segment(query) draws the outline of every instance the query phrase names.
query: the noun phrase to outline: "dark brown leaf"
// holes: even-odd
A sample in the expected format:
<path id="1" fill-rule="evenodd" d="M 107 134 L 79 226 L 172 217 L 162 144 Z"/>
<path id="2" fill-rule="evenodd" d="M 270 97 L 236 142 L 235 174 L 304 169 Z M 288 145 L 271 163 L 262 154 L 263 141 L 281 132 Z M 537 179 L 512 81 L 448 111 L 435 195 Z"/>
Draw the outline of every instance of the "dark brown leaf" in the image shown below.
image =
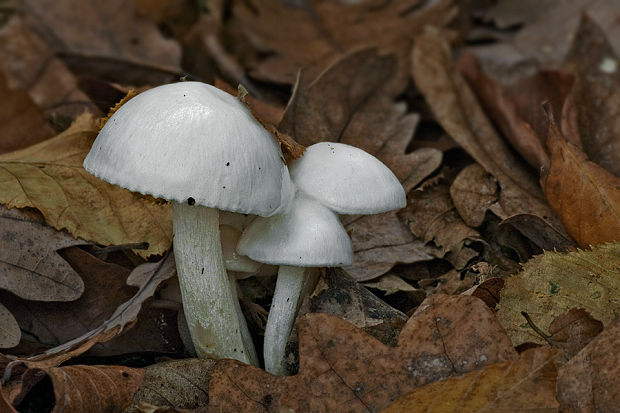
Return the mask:
<path id="1" fill-rule="evenodd" d="M 275 0 L 253 0 L 248 2 L 235 3 L 233 12 L 250 40 L 261 50 L 273 51 L 278 54 L 264 63 L 270 69 L 277 66 L 290 68 L 286 73 L 294 74 L 297 67 L 304 68 L 307 74 L 306 80 L 311 81 L 339 56 L 363 47 L 376 47 L 382 54 L 397 53 L 399 69 L 394 79 L 389 79 L 402 86 L 406 78 L 409 54 L 413 37 L 426 23 L 444 27 L 451 19 L 455 11 L 450 0 L 442 0 L 422 5 L 416 0 L 385 3 L 377 0 L 353 3 L 334 2 L 315 0 L 298 4 L 279 2 Z M 273 79 L 274 71 L 259 68 L 253 74 L 269 73 L 271 80 L 292 83 L 293 77 Z"/>
<path id="2" fill-rule="evenodd" d="M 549 326 L 549 333 L 553 341 L 566 350 L 566 358 L 569 359 L 573 357 L 595 337 L 603 330 L 603 324 L 599 321 L 595 319 L 585 310 L 581 308 L 574 308 L 555 318 Z"/>
<path id="3" fill-rule="evenodd" d="M 212 375 L 209 392 L 211 410 L 242 412 L 275 411 L 315 411 L 346 412 L 377 411 L 398 397 L 422 385 L 455 375 L 459 375 L 490 364 L 516 359 L 516 354 L 504 333 L 497 324 L 491 311 L 475 297 L 435 295 L 429 298 L 423 303 L 401 332 L 398 347 L 388 347 L 340 319 L 322 314 L 305 315 L 299 324 L 301 365 L 298 375 L 289 377 L 274 377 L 259 369 L 231 360 L 220 361 Z"/>

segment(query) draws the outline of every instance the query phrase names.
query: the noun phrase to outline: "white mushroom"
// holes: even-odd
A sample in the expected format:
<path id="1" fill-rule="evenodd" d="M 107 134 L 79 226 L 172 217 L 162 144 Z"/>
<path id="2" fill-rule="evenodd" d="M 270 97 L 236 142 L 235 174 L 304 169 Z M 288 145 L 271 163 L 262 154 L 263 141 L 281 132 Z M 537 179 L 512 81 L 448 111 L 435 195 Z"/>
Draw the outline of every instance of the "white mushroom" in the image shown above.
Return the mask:
<path id="1" fill-rule="evenodd" d="M 197 82 L 183 82 L 150 89 L 127 102 L 108 121 L 98 136 L 83 164 L 85 169 L 101 179 L 136 192 L 173 201 L 174 249 L 186 317 L 197 354 L 203 358 L 234 358 L 247 363 L 257 364 L 257 357 L 244 319 L 239 317 L 235 290 L 231 287 L 224 267 L 218 222 L 219 210 L 269 216 L 284 210 L 293 195 L 292 185 L 278 146 L 270 134 L 257 123 L 244 105 L 232 96 L 209 85 Z"/>
<path id="2" fill-rule="evenodd" d="M 286 345 L 294 323 L 297 311 L 302 300 L 301 293 L 308 278 L 303 275 L 307 267 L 317 267 L 350 265 L 353 260 L 353 251 L 351 241 L 336 214 L 316 201 L 298 192 L 289 211 L 284 214 L 266 218 L 258 218 L 245 230 L 237 248 L 239 252 L 248 256 L 257 261 L 280 266 L 275 290 L 265 331 L 264 348 L 265 370 L 273 374 L 285 374 L 286 370 L 283 364 Z"/>
<path id="3" fill-rule="evenodd" d="M 244 232 L 237 247 L 238 251 L 256 261 L 281 265 L 266 328 L 264 346 L 265 369 L 274 374 L 286 374 L 283 363 L 286 344 L 294 323 L 304 281 L 304 267 L 351 265 L 353 258 L 351 242 L 336 214 L 373 214 L 401 208 L 406 205 L 406 195 L 398 180 L 389 169 L 376 158 L 359 149 L 345 144 L 322 142 L 308 147 L 301 158 L 290 164 L 290 173 L 297 192 L 290 210 L 284 214 L 266 218 L 257 218 Z"/>

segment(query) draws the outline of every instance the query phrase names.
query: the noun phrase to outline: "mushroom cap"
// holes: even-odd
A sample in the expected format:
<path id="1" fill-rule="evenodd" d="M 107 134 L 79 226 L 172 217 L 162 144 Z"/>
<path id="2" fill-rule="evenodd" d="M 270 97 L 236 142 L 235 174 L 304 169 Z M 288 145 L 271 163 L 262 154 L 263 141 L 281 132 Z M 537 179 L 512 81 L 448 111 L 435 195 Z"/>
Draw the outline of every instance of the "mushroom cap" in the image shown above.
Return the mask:
<path id="1" fill-rule="evenodd" d="M 336 266 L 350 265 L 353 261 L 353 248 L 349 237 L 336 214 L 313 199 L 298 192 L 290 208 L 286 213 L 267 218 L 257 217 L 243 233 L 236 248 L 239 253 L 247 256 L 256 261 L 276 265 L 285 265 L 301 267 Z"/>
<path id="2" fill-rule="evenodd" d="M 341 143 L 321 142 L 308 147 L 301 158 L 293 161 L 289 167 L 291 178 L 299 190 L 320 201 L 323 205 L 340 214 L 374 214 L 402 208 L 406 206 L 406 196 L 402 186 L 394 174 L 379 160 L 361 149 Z"/>
<path id="3" fill-rule="evenodd" d="M 244 105 L 236 98 L 212 86 L 198 82 L 182 82 L 153 88 L 136 96 L 118 109 L 101 130 L 84 162 L 84 168 L 98 178 L 133 191 L 183 203 L 192 197 L 197 204 L 224 210 L 268 216 L 286 208 L 294 193 L 287 168 L 283 161 L 280 149 L 273 137 L 256 121 Z"/>

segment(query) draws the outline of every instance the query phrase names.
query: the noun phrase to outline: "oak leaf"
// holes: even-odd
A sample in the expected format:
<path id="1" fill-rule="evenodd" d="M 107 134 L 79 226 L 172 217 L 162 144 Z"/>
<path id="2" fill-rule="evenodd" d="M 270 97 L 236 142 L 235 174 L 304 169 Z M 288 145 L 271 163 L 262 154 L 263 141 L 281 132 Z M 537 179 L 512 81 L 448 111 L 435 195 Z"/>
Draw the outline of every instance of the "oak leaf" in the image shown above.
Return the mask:
<path id="1" fill-rule="evenodd" d="M 141 255 L 161 254 L 170 247 L 172 236 L 172 224 L 170 206 L 159 205 L 143 200 L 136 194 L 98 179 L 86 172 L 81 165 L 91 146 L 96 134 L 91 115 L 85 114 L 78 118 L 70 128 L 53 138 L 22 150 L 0 155 L 0 202 L 11 208 L 33 207 L 39 210 L 45 218 L 47 224 L 59 230 L 65 229 L 75 237 L 106 245 L 148 242 L 150 246 L 147 251 L 137 251 Z"/>
<path id="2" fill-rule="evenodd" d="M 617 276 L 620 272 L 620 243 L 596 246 L 590 251 L 579 251 L 567 253 L 546 252 L 528 261 L 523 267 L 523 272 L 505 279 L 505 284 L 502 290 L 498 307 L 497 317 L 515 346 L 526 342 L 545 343 L 543 339 L 531 329 L 520 312 L 526 312 L 538 328 L 544 332 L 549 332 L 549 328 L 554 318 L 575 307 L 584 309 L 593 317 L 606 325 L 620 315 L 620 280 Z"/>
<path id="3" fill-rule="evenodd" d="M 436 295 L 425 300 L 402 330 L 397 347 L 388 347 L 340 319 L 322 314 L 310 314 L 303 317 L 299 324 L 300 348 L 300 371 L 296 376 L 286 377 L 272 376 L 259 369 L 231 360 L 225 360 L 218 363 L 212 375 L 209 391 L 210 409 L 241 412 L 282 411 L 289 408 L 295 411 L 348 412 L 376 412 L 399 396 L 428 383 L 468 372 L 486 365 L 515 359 L 516 355 L 506 336 L 496 322 L 492 313 L 483 302 L 473 297 Z"/>

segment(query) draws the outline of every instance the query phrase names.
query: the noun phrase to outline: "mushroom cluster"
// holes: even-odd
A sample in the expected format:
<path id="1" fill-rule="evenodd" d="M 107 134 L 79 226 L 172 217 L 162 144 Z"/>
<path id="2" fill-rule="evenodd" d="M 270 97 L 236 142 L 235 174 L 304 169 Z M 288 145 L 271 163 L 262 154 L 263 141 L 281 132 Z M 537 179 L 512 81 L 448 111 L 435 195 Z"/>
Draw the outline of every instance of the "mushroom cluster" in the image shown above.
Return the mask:
<path id="1" fill-rule="evenodd" d="M 351 240 L 336 214 L 374 214 L 402 208 L 406 205 L 406 196 L 403 188 L 392 172 L 379 160 L 358 148 L 340 143 L 321 142 L 307 148 L 303 156 L 289 165 L 290 174 L 296 189 L 295 197 L 289 209 L 281 214 L 266 218 L 258 217 L 244 231 L 237 247 L 239 253 L 259 262 L 280 266 L 274 294 L 265 331 L 264 350 L 265 370 L 273 374 L 286 374 L 284 359 L 286 346 L 302 299 L 301 294 L 307 279 L 304 275 L 306 267 L 329 267 L 350 265 L 353 261 L 353 251 Z"/>
<path id="2" fill-rule="evenodd" d="M 404 190 L 392 172 L 376 158 L 357 148 L 344 144 L 323 142 L 308 147 L 304 155 L 287 168 L 278 144 L 238 99 L 212 86 L 197 82 L 182 82 L 150 89 L 127 102 L 112 115 L 99 134 L 84 162 L 87 171 L 103 180 L 130 190 L 172 202 L 174 237 L 173 245 L 185 318 L 196 354 L 202 358 L 232 358 L 258 366 L 258 358 L 237 298 L 236 277 L 257 272 L 261 263 L 280 265 L 279 274 L 265 333 L 264 354 L 266 371 L 285 375 L 284 354 L 306 283 L 305 268 L 350 265 L 353 260 L 352 243 L 336 214 L 374 214 L 404 207 L 406 203 Z"/>
<path id="3" fill-rule="evenodd" d="M 174 236 L 174 250 L 185 315 L 196 353 L 203 358 L 234 358 L 257 366 L 258 360 L 245 320 L 242 316 L 235 286 L 229 280 L 221 247 L 219 221 L 220 210 L 267 216 L 286 210 L 295 193 L 278 144 L 238 99 L 212 86 L 197 82 L 182 82 L 154 88 L 138 95 L 119 108 L 101 130 L 84 162 L 84 169 L 101 179 L 133 191 L 172 201 Z"/>

